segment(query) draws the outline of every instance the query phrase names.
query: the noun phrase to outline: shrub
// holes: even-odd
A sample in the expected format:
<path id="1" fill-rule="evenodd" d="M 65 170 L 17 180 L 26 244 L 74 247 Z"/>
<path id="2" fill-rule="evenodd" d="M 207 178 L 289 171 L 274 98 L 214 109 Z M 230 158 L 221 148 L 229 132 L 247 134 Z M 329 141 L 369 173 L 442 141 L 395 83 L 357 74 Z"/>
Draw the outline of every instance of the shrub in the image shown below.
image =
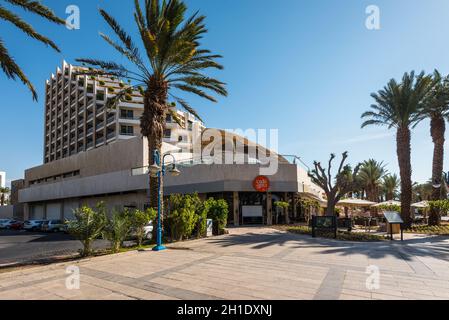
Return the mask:
<path id="1" fill-rule="evenodd" d="M 124 83 L 120 82 L 119 85 L 120 88 L 124 88 L 125 87 Z"/>
<path id="2" fill-rule="evenodd" d="M 213 198 L 209 198 L 206 202 L 208 209 L 208 218 L 212 219 L 214 225 L 215 233 L 219 235 L 224 233 L 224 230 L 227 224 L 228 215 L 229 211 L 227 202 L 223 199 L 216 200 Z"/>
<path id="3" fill-rule="evenodd" d="M 132 101 L 132 96 L 128 94 L 125 95 L 125 100 L 128 101 Z"/>
<path id="4" fill-rule="evenodd" d="M 202 202 L 198 195 L 199 194 L 195 194 L 191 196 L 194 203 L 195 208 L 195 212 L 197 216 L 197 221 L 195 229 L 195 235 L 196 233 L 197 238 L 206 237 L 207 233 L 207 218 L 209 210 L 209 207 L 207 201 Z"/>
<path id="5" fill-rule="evenodd" d="M 68 232 L 83 243 L 83 248 L 80 253 L 82 257 L 89 256 L 92 252 L 92 244 L 94 240 L 101 236 L 107 221 L 104 203 L 98 203 L 96 209 L 96 211 L 89 207 L 85 206 L 75 210 L 75 220 L 69 222 L 68 227 Z"/>
<path id="6" fill-rule="evenodd" d="M 170 210 L 166 220 L 165 218 L 164 221 L 168 224 L 172 240 L 182 240 L 191 237 L 196 225 L 198 218 L 195 211 L 197 203 L 193 197 L 189 195 L 178 195 L 172 195 L 169 200 L 170 204 Z"/>
<path id="7" fill-rule="evenodd" d="M 103 231 L 103 237 L 111 242 L 112 246 L 112 251 L 115 253 L 119 251 L 122 246 L 124 241 L 130 233 L 131 229 L 131 220 L 129 211 L 125 209 L 124 211 L 114 211 L 111 218 L 107 219 L 107 223 Z"/>
<path id="8" fill-rule="evenodd" d="M 383 236 L 366 233 L 351 232 L 341 231 L 337 231 L 337 240 L 348 241 L 365 242 L 378 241 L 382 241 L 386 239 Z M 278 229 L 289 231 L 287 232 L 306 235 L 312 235 L 312 228 L 308 226 L 296 226 L 294 227 L 289 227 L 285 229 L 281 227 Z M 324 238 L 334 238 L 334 232 L 320 232 L 320 236 Z"/>
<path id="9" fill-rule="evenodd" d="M 274 204 L 274 206 L 278 208 L 287 209 L 289 207 L 289 203 L 288 202 L 280 201 L 275 201 Z"/>
<path id="10" fill-rule="evenodd" d="M 144 227 L 151 221 L 154 221 L 157 215 L 157 211 L 153 208 L 148 208 L 148 209 L 144 211 L 138 210 L 133 211 L 131 215 L 131 225 L 136 234 L 137 242 L 138 247 L 141 247 L 145 236 L 145 231 Z M 153 223 L 153 227 L 157 224 Z"/>
<path id="11" fill-rule="evenodd" d="M 103 81 L 99 81 L 99 84 L 102 86 L 106 85 L 105 84 L 105 82 Z"/>

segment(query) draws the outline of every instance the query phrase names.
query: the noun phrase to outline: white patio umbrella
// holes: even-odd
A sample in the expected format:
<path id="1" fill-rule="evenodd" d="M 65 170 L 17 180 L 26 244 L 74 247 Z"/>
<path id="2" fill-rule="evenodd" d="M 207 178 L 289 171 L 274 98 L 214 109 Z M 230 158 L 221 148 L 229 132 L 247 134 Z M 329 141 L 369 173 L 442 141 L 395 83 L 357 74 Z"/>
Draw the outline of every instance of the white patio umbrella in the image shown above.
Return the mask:
<path id="1" fill-rule="evenodd" d="M 369 207 L 377 203 L 373 202 L 354 198 L 348 198 L 350 199 L 346 199 L 340 200 L 337 204 L 337 205 L 341 206 L 364 207 Z"/>
<path id="2" fill-rule="evenodd" d="M 422 202 L 415 203 L 411 205 L 411 207 L 419 209 L 425 209 L 429 207 L 429 205 L 428 201 L 420 201 Z"/>
<path id="3" fill-rule="evenodd" d="M 390 206 L 401 206 L 401 202 L 394 200 L 391 200 L 387 201 L 375 204 L 376 205 L 372 205 L 372 207 Z"/>

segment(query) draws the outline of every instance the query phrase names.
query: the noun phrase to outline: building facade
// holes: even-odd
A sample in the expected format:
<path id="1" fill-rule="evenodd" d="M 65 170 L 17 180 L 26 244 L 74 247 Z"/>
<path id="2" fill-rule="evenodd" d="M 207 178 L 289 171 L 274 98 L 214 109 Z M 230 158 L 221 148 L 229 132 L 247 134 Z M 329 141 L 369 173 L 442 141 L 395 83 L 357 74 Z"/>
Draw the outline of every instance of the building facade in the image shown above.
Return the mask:
<path id="1" fill-rule="evenodd" d="M 6 172 L 0 171 L 0 188 L 5 188 L 6 186 Z"/>
<path id="2" fill-rule="evenodd" d="M 127 89 L 129 85 L 112 76 L 94 76 L 79 75 L 88 68 L 70 65 L 64 61 L 61 68 L 57 68 L 56 73 L 51 75 L 50 79 L 46 81 L 46 86 L 44 144 L 44 163 L 48 163 L 100 147 L 118 140 L 126 140 L 140 135 L 140 118 L 143 112 L 143 97 L 138 90 L 130 90 L 118 104 L 116 108 L 105 108 L 106 101 L 120 91 Z M 181 127 L 171 116 L 167 116 L 167 123 L 164 133 L 164 141 L 182 148 L 190 148 L 192 133 L 203 130 L 205 126 L 189 113 L 174 109 L 181 123 Z"/>
<path id="3" fill-rule="evenodd" d="M 127 86 L 113 77 L 90 77 L 78 75 L 83 68 L 64 63 L 46 84 L 47 90 L 45 106 L 44 165 L 26 170 L 24 179 L 15 184 L 15 202 L 21 205 L 24 219 L 73 219 L 75 209 L 85 205 L 92 207 L 104 201 L 109 211 L 126 207 L 143 209 L 149 205 L 148 141 L 140 135 L 139 119 L 143 111 L 143 101 L 139 92 L 134 91 L 114 109 L 105 109 L 106 100 Z M 205 129 L 204 125 L 190 114 L 172 109 L 182 121 L 181 125 L 167 114 L 162 153 L 171 153 L 179 165 L 182 173 L 177 178 L 167 175 L 164 179 L 164 195 L 195 193 L 205 199 L 209 197 L 226 199 L 230 208 L 229 225 L 287 223 L 300 217 L 299 198 L 308 197 L 322 202 L 322 192 L 309 178 L 304 168 L 288 161 L 283 157 L 241 136 L 216 129 Z M 273 174 L 262 176 L 261 172 L 268 154 L 279 165 Z M 285 201 L 290 203 L 289 209 L 275 208 L 276 201 Z M 201 150 L 208 150 L 212 157 L 204 158 Z M 200 146 L 200 154 L 193 151 Z M 261 189 L 260 182 L 266 185 Z"/>

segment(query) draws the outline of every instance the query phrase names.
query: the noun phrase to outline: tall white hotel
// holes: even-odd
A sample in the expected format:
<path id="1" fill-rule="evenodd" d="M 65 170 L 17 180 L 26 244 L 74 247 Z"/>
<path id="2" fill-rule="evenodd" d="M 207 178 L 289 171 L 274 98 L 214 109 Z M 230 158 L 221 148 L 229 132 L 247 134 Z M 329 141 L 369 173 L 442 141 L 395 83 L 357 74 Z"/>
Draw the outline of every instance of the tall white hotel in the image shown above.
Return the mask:
<path id="1" fill-rule="evenodd" d="M 57 160 L 110 143 L 117 140 L 129 139 L 140 135 L 139 119 L 143 112 L 143 99 L 139 91 L 135 90 L 119 103 L 116 109 L 105 108 L 106 100 L 129 85 L 111 76 L 98 76 L 94 77 L 83 75 L 77 75 L 76 73 L 87 69 L 86 67 L 74 66 L 63 61 L 62 69 L 57 68 L 56 74 L 51 74 L 51 79 L 46 81 L 44 164 Z M 178 116 L 183 123 L 184 128 L 181 127 L 169 117 L 164 134 L 164 141 L 175 145 L 181 148 L 186 148 L 191 144 L 192 132 L 195 128 L 200 131 L 205 127 L 190 114 L 177 110 Z"/>

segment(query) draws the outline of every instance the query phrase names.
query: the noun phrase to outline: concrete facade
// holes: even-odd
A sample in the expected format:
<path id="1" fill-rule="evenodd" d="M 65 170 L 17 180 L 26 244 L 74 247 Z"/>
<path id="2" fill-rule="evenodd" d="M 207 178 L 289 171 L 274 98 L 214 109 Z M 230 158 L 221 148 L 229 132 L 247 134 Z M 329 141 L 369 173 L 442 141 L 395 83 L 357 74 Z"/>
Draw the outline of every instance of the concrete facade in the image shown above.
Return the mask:
<path id="1" fill-rule="evenodd" d="M 144 106 L 142 94 L 139 90 L 130 88 L 128 84 L 112 76 L 89 76 L 81 74 L 89 70 L 85 67 L 74 66 L 63 61 L 62 68 L 58 68 L 46 83 L 45 120 L 44 145 L 44 163 L 49 163 L 120 140 L 126 140 L 140 135 L 140 118 L 143 112 Z M 191 114 L 172 108 L 172 114 L 167 115 L 163 141 L 185 149 L 191 147 L 192 136 L 195 132 L 203 129 L 204 125 Z M 125 89 L 127 91 L 125 98 L 119 101 L 116 108 L 106 108 L 106 101 Z M 172 117 L 174 113 L 182 126 Z"/>
<path id="2" fill-rule="evenodd" d="M 147 143 L 145 139 L 135 137 L 131 139 L 120 141 L 66 158 L 26 170 L 23 186 L 18 192 L 18 202 L 24 205 L 24 219 L 40 218 L 69 219 L 73 217 L 73 210 L 83 205 L 95 206 L 99 201 L 104 201 L 110 209 L 128 207 L 144 209 L 148 204 L 147 192 L 149 185 L 149 176 L 145 174 L 133 175 L 133 168 L 145 167 L 148 162 Z M 297 194 L 304 191 L 304 183 L 301 179 L 303 169 L 284 161 L 280 163 L 276 174 L 268 177 L 270 181 L 269 195 L 258 194 L 253 186 L 254 179 L 260 175 L 261 164 L 179 164 L 182 175 L 175 177 L 166 174 L 164 181 L 164 195 L 179 193 L 198 193 L 204 197 L 211 196 L 226 198 L 232 211 L 229 221 L 235 225 L 244 224 L 242 202 L 251 207 L 254 202 L 263 208 L 263 223 L 273 224 L 272 202 L 278 200 L 290 201 Z M 289 216 L 286 212 L 285 220 L 288 221 Z"/>

